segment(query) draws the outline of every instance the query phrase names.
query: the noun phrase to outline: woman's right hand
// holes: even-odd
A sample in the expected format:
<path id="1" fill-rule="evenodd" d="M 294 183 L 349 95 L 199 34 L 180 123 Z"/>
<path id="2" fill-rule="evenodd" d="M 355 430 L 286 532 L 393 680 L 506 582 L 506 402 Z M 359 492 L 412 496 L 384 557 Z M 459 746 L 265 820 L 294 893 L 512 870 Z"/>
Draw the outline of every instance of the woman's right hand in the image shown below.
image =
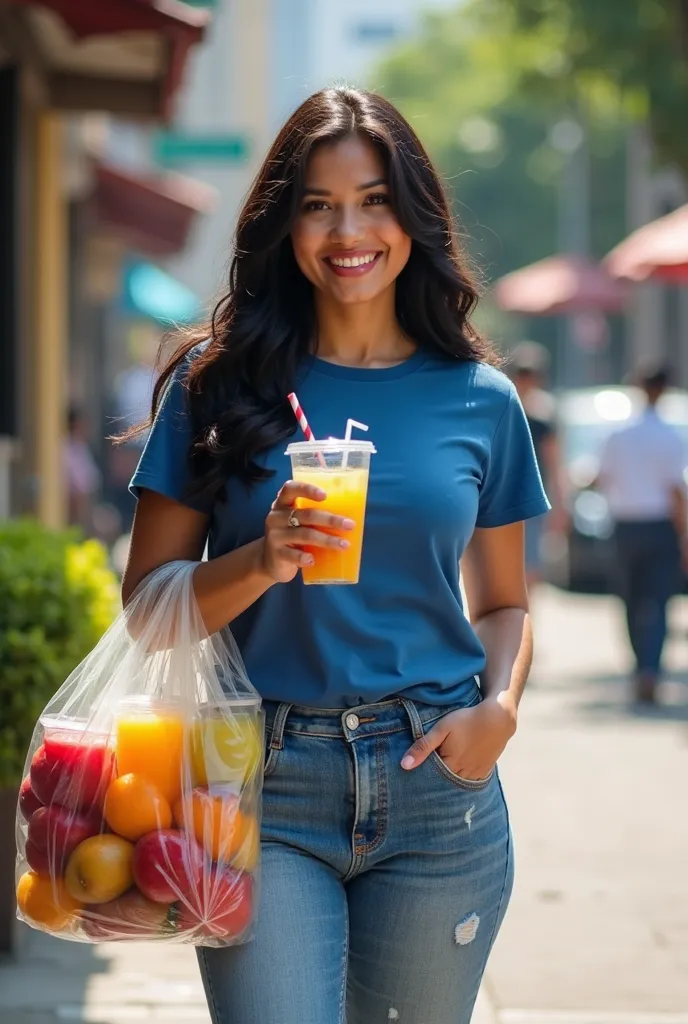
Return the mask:
<path id="1" fill-rule="evenodd" d="M 262 551 L 262 563 L 264 571 L 276 582 L 285 583 L 294 579 L 300 568 L 314 564 L 317 557 L 302 548 L 306 546 L 313 548 L 348 548 L 349 542 L 343 538 L 322 532 L 326 530 L 349 531 L 356 525 L 353 521 L 316 508 L 296 508 L 296 498 L 305 498 L 318 502 L 326 499 L 326 492 L 312 485 L 296 481 L 288 481 L 280 490 L 266 519 L 266 528 Z M 289 519 L 293 512 L 300 523 L 298 527 L 289 525 Z"/>

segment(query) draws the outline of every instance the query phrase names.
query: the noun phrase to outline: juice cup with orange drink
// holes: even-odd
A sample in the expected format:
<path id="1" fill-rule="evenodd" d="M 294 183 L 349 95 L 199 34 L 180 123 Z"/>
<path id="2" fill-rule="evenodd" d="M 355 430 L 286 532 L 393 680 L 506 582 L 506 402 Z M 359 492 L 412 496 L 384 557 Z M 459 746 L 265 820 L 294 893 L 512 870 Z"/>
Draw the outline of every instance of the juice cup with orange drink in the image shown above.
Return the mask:
<path id="1" fill-rule="evenodd" d="M 350 542 L 347 549 L 307 548 L 315 557 L 315 565 L 303 567 L 302 573 L 305 584 L 356 584 L 359 579 L 369 475 L 370 457 L 376 451 L 372 443 L 363 441 L 329 439 L 325 441 L 291 443 L 286 452 L 291 458 L 293 479 L 317 486 L 326 493 L 326 499 L 320 503 L 306 498 L 297 498 L 297 508 L 315 507 L 351 519 L 356 524 L 354 529 L 340 534 Z M 333 534 L 340 535 L 337 531 L 328 531 Z"/>
<path id="2" fill-rule="evenodd" d="M 115 749 L 118 776 L 133 773 L 144 778 L 155 785 L 171 805 L 178 799 L 183 782 L 182 763 L 184 748 L 185 716 L 183 707 L 171 701 L 165 701 L 146 696 L 128 698 L 121 702 L 115 721 Z"/>

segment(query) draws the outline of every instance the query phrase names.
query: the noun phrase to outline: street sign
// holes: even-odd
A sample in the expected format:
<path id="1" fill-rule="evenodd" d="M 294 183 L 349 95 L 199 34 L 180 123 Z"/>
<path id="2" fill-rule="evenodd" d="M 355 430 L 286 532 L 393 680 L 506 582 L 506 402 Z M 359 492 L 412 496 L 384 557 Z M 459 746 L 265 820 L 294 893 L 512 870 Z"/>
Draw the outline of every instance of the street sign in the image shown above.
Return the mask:
<path id="1" fill-rule="evenodd" d="M 156 162 L 164 166 L 195 162 L 236 163 L 245 161 L 249 157 L 250 146 L 247 138 L 239 134 L 196 134 L 179 131 L 160 131 L 153 138 L 153 151 Z"/>

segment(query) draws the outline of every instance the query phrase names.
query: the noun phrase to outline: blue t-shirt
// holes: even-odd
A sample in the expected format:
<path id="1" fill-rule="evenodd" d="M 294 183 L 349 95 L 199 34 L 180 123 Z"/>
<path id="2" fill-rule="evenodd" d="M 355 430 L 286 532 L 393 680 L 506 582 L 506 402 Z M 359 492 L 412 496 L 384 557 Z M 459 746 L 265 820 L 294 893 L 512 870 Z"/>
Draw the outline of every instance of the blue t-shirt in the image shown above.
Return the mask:
<path id="1" fill-rule="evenodd" d="M 445 359 L 419 350 L 403 364 L 383 369 L 349 368 L 311 357 L 302 369 L 297 392 L 316 437 L 342 436 L 348 416 L 367 424 L 378 453 L 372 456 L 360 583 L 347 586 L 304 586 L 300 574 L 289 584 L 277 584 L 230 624 L 252 682 L 263 698 L 311 706 L 336 708 L 374 702 L 398 694 L 438 706 L 462 701 L 476 692 L 476 678 L 485 666 L 484 650 L 464 613 L 459 582 L 459 561 L 475 527 L 497 527 L 543 514 L 548 509 L 525 416 L 513 386 L 502 373 L 486 365 Z M 169 387 L 131 485 L 134 494 L 144 487 L 210 513 L 208 557 L 216 557 L 263 536 L 265 519 L 279 487 L 291 475 L 283 441 L 262 455 L 262 464 L 277 471 L 272 479 L 247 487 L 235 478 L 226 482 L 226 500 L 207 509 L 186 498 L 189 427 L 186 389 L 178 377 Z"/>

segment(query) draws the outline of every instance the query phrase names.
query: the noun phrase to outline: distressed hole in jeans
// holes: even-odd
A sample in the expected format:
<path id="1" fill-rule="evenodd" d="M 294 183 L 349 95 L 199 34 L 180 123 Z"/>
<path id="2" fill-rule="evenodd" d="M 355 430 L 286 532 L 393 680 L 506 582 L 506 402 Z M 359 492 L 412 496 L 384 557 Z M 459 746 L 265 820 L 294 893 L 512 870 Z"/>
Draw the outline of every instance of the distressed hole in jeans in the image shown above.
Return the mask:
<path id="1" fill-rule="evenodd" d="M 395 1020 L 399 1020 L 399 1012 L 393 1007 L 389 1009 L 388 1016 L 389 1021 Z"/>
<path id="2" fill-rule="evenodd" d="M 479 925 L 480 920 L 477 914 L 474 912 L 457 924 L 454 933 L 454 940 L 457 945 L 466 945 L 471 943 L 475 939 Z"/>

